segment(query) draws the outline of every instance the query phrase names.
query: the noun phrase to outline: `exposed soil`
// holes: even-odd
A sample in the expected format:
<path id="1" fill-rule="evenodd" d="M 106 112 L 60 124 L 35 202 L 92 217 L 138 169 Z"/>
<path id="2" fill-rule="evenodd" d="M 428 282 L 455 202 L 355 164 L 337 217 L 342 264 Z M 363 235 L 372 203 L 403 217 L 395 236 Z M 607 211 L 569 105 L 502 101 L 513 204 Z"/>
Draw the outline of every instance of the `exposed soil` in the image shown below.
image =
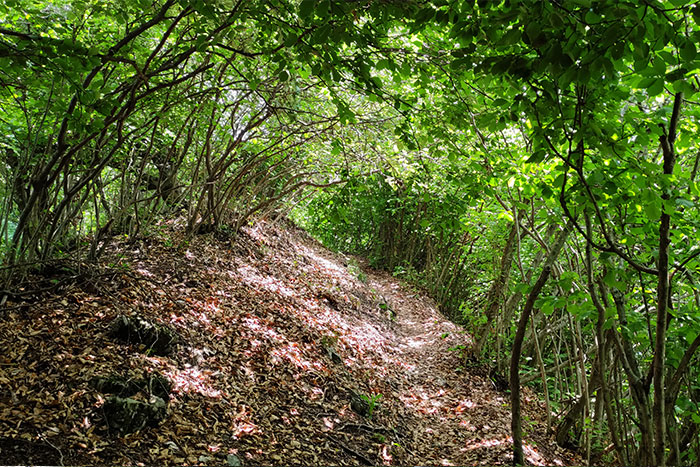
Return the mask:
<path id="1" fill-rule="evenodd" d="M 387 274 L 370 269 L 360 260 L 331 253 L 292 225 L 260 221 L 232 238 L 213 234 L 199 236 L 186 243 L 177 221 L 167 225 L 156 236 L 131 242 L 115 239 L 99 268 L 74 263 L 32 277 L 32 283 L 13 293 L 0 315 L 0 464 L 59 464 L 342 465 L 490 465 L 511 463 L 509 394 L 498 390 L 482 369 L 467 367 L 455 347 L 470 344 L 469 336 L 439 313 L 433 301 Z M 173 384 L 166 418 L 160 425 L 124 435 L 106 427 L 102 410 L 106 397 L 89 383 L 96 377 L 114 374 L 131 379 L 158 372 Z M 526 458 L 535 465 L 567 465 L 582 462 L 571 453 L 559 448 L 545 429 L 544 410 L 529 390 L 524 399 Z M 118 316 L 135 314 L 173 330 L 180 338 L 169 356 L 157 356 L 142 344 L 127 344 L 110 337 L 109 326 Z M 365 403 L 364 417 L 351 407 L 353 399 Z"/>

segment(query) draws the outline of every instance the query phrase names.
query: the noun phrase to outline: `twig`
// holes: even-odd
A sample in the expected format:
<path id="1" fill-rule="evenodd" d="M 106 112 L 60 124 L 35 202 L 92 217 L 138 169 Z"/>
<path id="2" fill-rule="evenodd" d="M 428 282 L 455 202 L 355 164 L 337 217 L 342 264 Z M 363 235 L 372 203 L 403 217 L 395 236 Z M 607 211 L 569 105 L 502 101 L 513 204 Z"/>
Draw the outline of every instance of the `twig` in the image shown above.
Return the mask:
<path id="1" fill-rule="evenodd" d="M 50 446 L 58 452 L 60 457 L 59 460 L 59 464 L 63 467 L 64 467 L 64 462 L 63 464 L 64 456 L 61 450 L 47 439 L 45 436 L 38 432 L 37 433 L 39 438 Z"/>
<path id="2" fill-rule="evenodd" d="M 328 438 L 339 446 L 348 453 L 354 456 L 363 462 L 367 465 L 374 465 L 374 463 L 366 457 L 360 453 L 359 453 L 346 445 L 334 437 L 329 434 Z"/>
<path id="3" fill-rule="evenodd" d="M 342 430 L 346 428 L 352 428 L 364 430 L 370 432 L 383 432 L 391 434 L 393 430 L 382 427 L 376 427 L 368 424 L 350 423 L 346 423 L 339 427 L 338 426 L 338 430 Z"/>

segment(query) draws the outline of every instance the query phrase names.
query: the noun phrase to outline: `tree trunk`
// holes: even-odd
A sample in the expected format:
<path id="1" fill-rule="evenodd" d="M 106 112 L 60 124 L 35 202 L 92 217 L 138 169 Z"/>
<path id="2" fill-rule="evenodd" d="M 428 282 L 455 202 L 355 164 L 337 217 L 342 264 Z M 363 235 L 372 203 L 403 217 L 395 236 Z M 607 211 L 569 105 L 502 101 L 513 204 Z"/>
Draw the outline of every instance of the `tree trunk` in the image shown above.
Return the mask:
<path id="1" fill-rule="evenodd" d="M 550 275 L 552 267 L 558 256 L 572 228 L 573 224 L 570 220 L 559 234 L 549 252 L 541 273 L 530 292 L 527 299 L 519 321 L 513 344 L 510 366 L 510 379 L 512 420 L 511 425 L 513 444 L 513 465 L 524 465 L 524 458 L 522 440 L 522 426 L 520 402 L 520 384 L 519 365 L 522 348 L 523 340 L 527 326 L 534 304 Z"/>
<path id="2" fill-rule="evenodd" d="M 576 426 L 581 417 L 583 411 L 587 404 L 586 398 L 582 395 L 568 411 L 558 424 L 556 430 L 556 440 L 558 445 L 565 448 L 578 448 L 580 431 Z M 593 371 L 587 384 L 588 392 L 592 393 L 601 387 L 600 366 L 597 359 L 603 358 L 599 352 L 592 366 Z M 574 435 L 571 434 L 572 429 L 575 431 Z M 575 364 L 575 361 L 570 364 Z"/>
<path id="3" fill-rule="evenodd" d="M 654 422 L 655 452 L 655 459 L 657 466 L 665 467 L 666 427 L 665 404 L 665 373 L 664 368 L 666 360 L 666 339 L 668 308 L 670 300 L 669 273 L 670 215 L 664 208 L 660 217 L 659 238 L 657 301 L 657 314 L 655 348 L 653 364 L 654 394 L 654 400 L 652 414 Z M 661 146 L 663 153 L 663 175 L 672 175 L 676 157 L 673 145 L 676 137 L 676 130 L 682 99 L 682 93 L 677 93 L 675 97 L 673 112 L 669 125 L 668 133 L 661 136 Z M 666 201 L 670 199 L 670 194 L 664 192 L 661 200 Z"/>
<path id="4" fill-rule="evenodd" d="M 517 222 L 513 222 L 501 259 L 499 274 L 492 284 L 487 296 L 486 321 L 479 333 L 479 338 L 473 351 L 473 355 L 478 358 L 489 335 L 492 327 L 493 320 L 501 304 L 505 288 L 507 284 L 512 266 L 512 261 L 514 253 L 519 225 Z"/>

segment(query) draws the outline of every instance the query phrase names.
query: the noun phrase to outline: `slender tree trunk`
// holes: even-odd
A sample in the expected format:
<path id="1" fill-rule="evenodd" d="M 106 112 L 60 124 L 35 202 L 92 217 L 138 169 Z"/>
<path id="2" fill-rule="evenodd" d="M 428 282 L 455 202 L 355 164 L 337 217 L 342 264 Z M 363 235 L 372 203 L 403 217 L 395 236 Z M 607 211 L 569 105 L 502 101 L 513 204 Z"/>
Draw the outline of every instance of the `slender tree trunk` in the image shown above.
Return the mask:
<path id="1" fill-rule="evenodd" d="M 635 464 L 646 466 L 655 465 L 654 458 L 654 441 L 651 410 L 649 405 L 649 385 L 642 376 L 634 351 L 630 342 L 620 336 L 619 331 L 614 331 L 614 341 L 624 370 L 628 377 L 630 395 L 637 411 L 637 423 L 641 436 L 640 445 Z M 624 297 L 621 292 L 613 289 L 612 293 L 618 315 L 621 326 L 627 326 L 626 314 Z M 601 291 L 605 289 L 601 285 Z"/>
<path id="2" fill-rule="evenodd" d="M 606 318 L 605 308 L 601 302 L 593 277 L 592 245 L 587 241 L 585 251 L 585 258 L 587 277 L 587 282 L 590 296 L 598 314 L 596 326 L 596 335 L 597 345 L 599 349 L 598 368 L 599 374 L 601 375 L 600 384 L 597 394 L 597 399 L 602 399 L 604 408 L 607 415 L 609 429 L 614 446 L 621 461 L 626 463 L 626 454 L 619 440 L 616 419 L 611 409 L 610 396 L 610 392 L 608 391 L 606 362 L 608 357 L 609 349 L 608 343 L 611 337 L 611 329 L 607 334 L 604 330 Z M 586 231 L 589 238 L 592 238 L 592 228 L 590 218 L 587 214 L 585 218 L 586 226 Z M 606 300 L 604 296 L 602 300 Z"/>
<path id="3" fill-rule="evenodd" d="M 579 447 L 579 440 L 580 430 L 576 428 L 577 423 L 582 419 L 581 415 L 588 404 L 588 392 L 585 392 L 567 412 L 556 427 L 556 440 L 558 445 L 566 448 Z M 597 361 L 602 356 L 599 352 L 594 362 L 590 380 L 584 383 L 586 387 L 591 393 L 599 388 L 601 383 L 599 368 Z M 576 434 L 572 438 L 571 433 L 572 427 Z M 572 365 L 577 364 L 573 360 Z"/>
<path id="4" fill-rule="evenodd" d="M 505 288 L 509 279 L 519 226 L 518 222 L 513 222 L 501 259 L 499 273 L 496 279 L 492 284 L 487 296 L 486 321 L 481 330 L 480 335 L 473 352 L 474 357 L 479 357 L 491 330 L 493 320 L 501 304 Z"/>
<path id="5" fill-rule="evenodd" d="M 522 442 L 522 426 L 520 400 L 520 381 L 519 366 L 524 336 L 534 304 L 551 273 L 551 269 L 572 229 L 573 224 L 570 220 L 559 234 L 549 252 L 541 273 L 530 292 L 527 299 L 519 321 L 513 344 L 510 366 L 510 380 L 512 415 L 511 425 L 513 444 L 513 465 L 524 465 L 524 456 Z"/>
<path id="6" fill-rule="evenodd" d="M 547 425 L 547 432 L 549 433 L 552 427 L 551 418 L 551 412 L 549 392 L 546 376 L 546 370 L 542 355 L 542 351 L 538 337 L 534 315 L 531 315 L 531 326 L 532 326 L 536 357 L 540 372 L 543 389 L 543 393 L 545 400 L 545 405 Z"/>
<path id="7" fill-rule="evenodd" d="M 668 307 L 670 299 L 669 274 L 670 217 L 670 215 L 664 207 L 660 218 L 657 299 L 656 335 L 653 365 L 654 393 L 654 400 L 652 413 L 654 421 L 655 453 L 655 461 L 658 466 L 663 467 L 667 464 L 665 458 L 666 438 L 665 393 L 664 369 L 666 358 L 666 338 Z M 676 93 L 674 107 L 667 134 L 661 136 L 661 145 L 663 153 L 663 175 L 672 175 L 676 157 L 673 145 L 676 137 L 676 130 L 682 99 L 682 93 Z M 662 193 L 662 200 L 667 201 L 671 196 L 667 193 Z"/>

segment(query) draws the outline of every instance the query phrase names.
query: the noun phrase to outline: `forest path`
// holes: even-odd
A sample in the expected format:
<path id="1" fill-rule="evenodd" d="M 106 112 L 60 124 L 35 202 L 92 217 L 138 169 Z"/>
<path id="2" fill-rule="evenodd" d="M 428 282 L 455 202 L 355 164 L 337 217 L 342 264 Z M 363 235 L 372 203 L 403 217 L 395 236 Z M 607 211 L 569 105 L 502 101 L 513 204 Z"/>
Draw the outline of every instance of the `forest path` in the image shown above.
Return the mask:
<path id="1" fill-rule="evenodd" d="M 508 465 L 511 461 L 509 436 L 510 414 L 507 393 L 497 390 L 482 369 L 466 367 L 455 347 L 469 344 L 469 336 L 439 313 L 434 301 L 388 274 L 368 268 L 363 259 L 333 253 L 286 221 L 257 223 L 232 236 L 220 233 L 185 238 L 181 219 L 164 223 L 159 232 L 140 239 L 114 238 L 100 266 L 83 265 L 77 274 L 72 263 L 35 274 L 18 299 L 10 299 L 0 314 L 0 458 L 8 464 L 81 465 L 296 465 Z M 164 420 L 124 436 L 105 424 L 105 400 L 111 396 L 94 385 L 95 379 L 113 375 L 134 380 L 157 372 L 172 384 Z M 545 433 L 543 408 L 527 390 L 523 406 L 527 461 L 535 465 L 580 464 Z M 169 355 L 154 355 L 146 346 L 114 339 L 108 329 L 123 316 L 133 316 L 168 327 L 179 335 L 179 342 Z M 371 415 L 356 408 L 363 397 L 378 399 L 379 405 Z M 148 400 L 146 392 L 125 396 Z"/>
<path id="2" fill-rule="evenodd" d="M 369 293 L 379 295 L 379 302 L 389 306 L 371 307 L 362 319 L 380 329 L 385 340 L 381 351 L 390 357 L 382 360 L 390 366 L 380 370 L 381 374 L 390 375 L 390 386 L 395 389 L 393 403 L 401 403 L 421 421 L 412 427 L 413 450 L 410 454 L 409 464 L 422 465 L 494 465 L 511 463 L 510 406 L 508 392 L 498 390 L 482 368 L 466 368 L 461 348 L 471 346 L 471 336 L 440 313 L 435 302 L 423 293 L 397 279 L 388 273 L 371 268 L 364 258 L 353 258 L 363 271 L 358 274 L 354 267 L 347 268 L 347 258 L 332 253 L 304 234 L 295 239 L 307 251 L 313 252 L 312 256 L 323 259 L 339 269 L 348 269 L 353 276 L 360 277 Z M 543 408 L 536 402 L 531 391 L 525 391 L 524 411 L 526 428 L 524 449 L 528 463 L 535 465 L 563 465 L 572 463 L 572 454 L 559 448 L 546 433 Z M 366 339 L 360 326 L 356 340 Z M 357 284 L 353 277 L 345 277 L 346 281 Z"/>
<path id="3" fill-rule="evenodd" d="M 471 338 L 464 330 L 447 319 L 438 310 L 434 301 L 383 271 L 376 271 L 363 264 L 370 288 L 375 289 L 385 298 L 394 314 L 393 325 L 385 336 L 390 336 L 390 345 L 396 359 L 406 365 L 406 371 L 396 377 L 398 398 L 413 411 L 421 415 L 422 423 L 414 427 L 415 450 L 411 459 L 413 463 L 432 465 L 486 465 L 509 464 L 511 460 L 510 411 L 508 393 L 497 390 L 494 384 L 486 375 L 483 368 L 466 368 L 461 348 L 471 345 Z M 535 465 L 562 465 L 571 458 L 554 445 L 550 452 L 540 452 L 536 446 L 538 441 L 546 445 L 552 443 L 545 434 L 542 422 L 531 427 L 539 432 L 525 440 L 525 450 L 528 463 Z M 528 416 L 542 417 L 541 408 L 533 402 L 526 411 Z"/>

